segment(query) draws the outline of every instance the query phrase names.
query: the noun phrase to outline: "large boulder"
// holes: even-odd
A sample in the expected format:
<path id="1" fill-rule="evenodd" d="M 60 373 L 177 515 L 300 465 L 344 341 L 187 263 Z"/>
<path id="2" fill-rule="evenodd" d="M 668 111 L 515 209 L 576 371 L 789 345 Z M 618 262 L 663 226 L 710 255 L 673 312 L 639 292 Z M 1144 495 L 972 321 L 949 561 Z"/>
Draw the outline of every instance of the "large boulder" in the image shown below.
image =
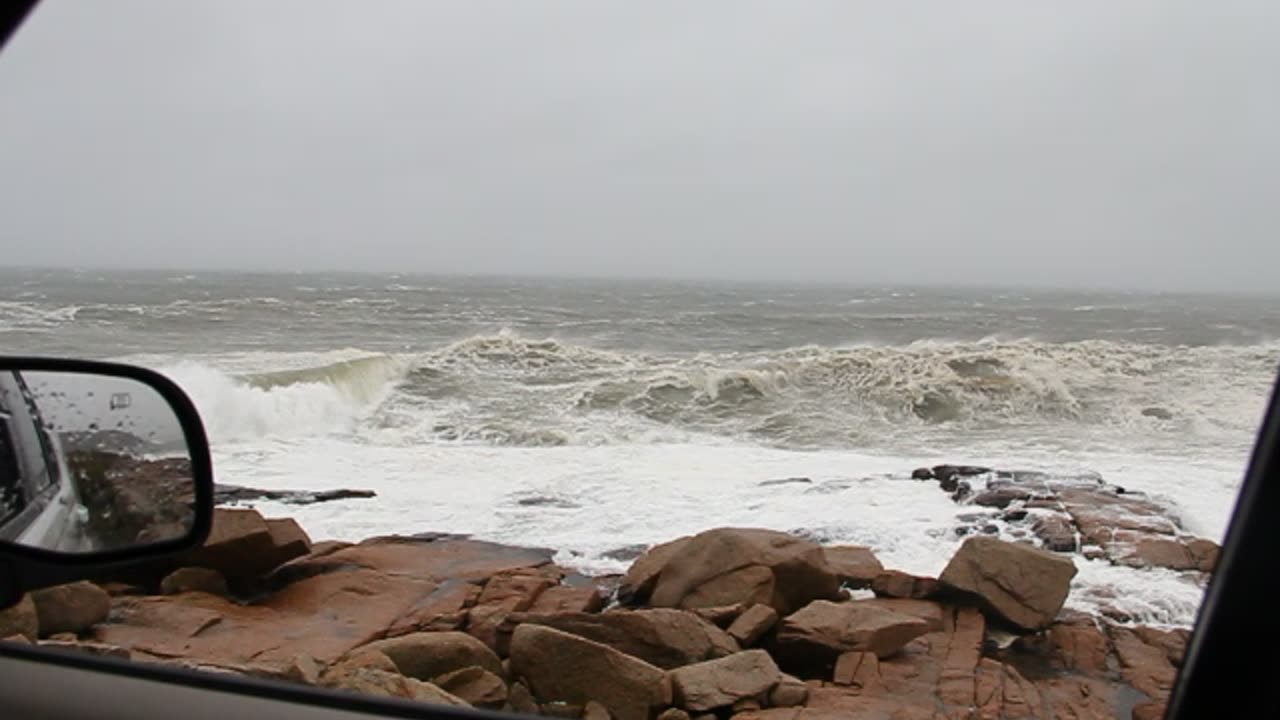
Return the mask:
<path id="1" fill-rule="evenodd" d="M 523 622 L 550 627 L 598 642 L 662 668 L 669 669 L 729 655 L 739 650 L 738 644 L 724 631 L 690 612 L 662 608 L 642 610 L 616 610 L 598 614 L 586 613 L 565 613 L 550 615 L 529 615 L 518 618 Z"/>
<path id="2" fill-rule="evenodd" d="M 932 626 L 929 621 L 916 616 L 892 610 L 871 601 L 838 603 L 827 601 L 817 601 L 783 619 L 776 638 L 777 650 L 780 657 L 797 666 L 829 665 L 841 654 L 857 651 L 870 652 L 881 658 L 891 657 L 909 642 L 931 630 Z"/>
<path id="3" fill-rule="evenodd" d="M 522 623 L 513 633 L 510 650 L 512 674 L 525 680 L 536 699 L 542 703 L 561 702 L 582 705 L 594 700 L 605 706 L 615 720 L 647 720 L 659 709 L 671 704 L 672 694 L 670 680 L 662 669 L 603 644 L 552 628 Z"/>
<path id="4" fill-rule="evenodd" d="M 816 599 L 835 599 L 839 597 L 840 579 L 828 562 L 821 546 L 785 533 L 762 529 L 718 528 L 656 548 L 636 561 L 623 583 L 633 601 L 643 599 L 643 588 L 653 586 L 647 601 L 653 606 L 689 609 L 748 604 L 768 604 L 781 614 L 788 614 Z"/>
<path id="5" fill-rule="evenodd" d="M 952 558 L 939 579 L 943 585 L 976 598 L 988 613 L 1016 627 L 1026 630 L 1039 630 L 1049 626 L 1062 608 L 1077 570 L 1070 558 L 1022 544 L 1005 542 L 992 537 L 975 537 L 967 540 Z"/>
<path id="6" fill-rule="evenodd" d="M 36 641 L 39 636 L 39 623 L 35 604 L 29 594 L 22 597 L 16 604 L 7 608 L 0 609 L 0 639 L 10 638 L 16 636 L 21 636 L 32 642 Z"/>
<path id="7" fill-rule="evenodd" d="M 854 588 L 868 588 L 874 579 L 885 570 L 883 566 L 870 549 L 862 546 L 828 546 L 824 550 L 828 563 L 843 583 Z"/>
<path id="8" fill-rule="evenodd" d="M 776 685 L 782 681 L 783 675 L 769 654 L 763 650 L 749 650 L 723 658 L 687 666 L 670 672 L 674 699 L 677 705 L 689 711 L 700 712 L 731 706 L 740 700 L 762 698 Z"/>
<path id="9" fill-rule="evenodd" d="M 106 591 L 90 582 L 83 581 L 37 590 L 31 593 L 39 621 L 40 635 L 44 637 L 65 632 L 78 634 L 107 619 L 111 606 L 111 600 Z"/>
<path id="10" fill-rule="evenodd" d="M 501 661 L 493 651 L 483 643 L 472 636 L 461 631 L 419 633 L 373 642 L 364 646 L 359 650 L 376 650 L 386 655 L 404 675 L 422 680 L 430 680 L 464 668 L 476 666 L 496 675 L 502 675 Z"/>

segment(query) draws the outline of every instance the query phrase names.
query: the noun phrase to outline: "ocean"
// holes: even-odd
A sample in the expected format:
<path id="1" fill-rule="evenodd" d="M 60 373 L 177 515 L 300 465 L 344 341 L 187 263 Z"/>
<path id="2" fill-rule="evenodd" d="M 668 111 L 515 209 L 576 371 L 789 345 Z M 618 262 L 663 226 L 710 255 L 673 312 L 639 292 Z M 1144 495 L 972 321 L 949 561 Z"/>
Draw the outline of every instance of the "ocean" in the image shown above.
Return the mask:
<path id="1" fill-rule="evenodd" d="M 176 380 L 194 398 L 209 431 L 218 481 L 274 489 L 368 488 L 377 498 L 304 506 L 262 503 L 265 514 L 295 516 L 315 539 L 357 539 L 380 534 L 437 531 L 553 548 L 564 565 L 591 572 L 621 571 L 634 547 L 717 526 L 738 525 L 798 531 L 827 542 L 870 545 L 887 567 L 936 575 L 962 540 L 952 531 L 964 510 L 933 484 L 908 479 L 914 468 L 948 461 L 1071 475 L 1089 473 L 1155 497 L 1196 534 L 1221 540 L 1280 360 L 1279 297 L 965 288 L 854 287 L 607 280 L 441 277 L 406 274 L 282 274 L 0 269 L 0 346 L 3 352 L 111 359 L 151 366 Z M 1070 605 L 1086 610 L 1105 600 L 1149 624 L 1190 625 L 1203 592 L 1190 580 L 1165 570 L 1121 568 L 1081 558 Z"/>

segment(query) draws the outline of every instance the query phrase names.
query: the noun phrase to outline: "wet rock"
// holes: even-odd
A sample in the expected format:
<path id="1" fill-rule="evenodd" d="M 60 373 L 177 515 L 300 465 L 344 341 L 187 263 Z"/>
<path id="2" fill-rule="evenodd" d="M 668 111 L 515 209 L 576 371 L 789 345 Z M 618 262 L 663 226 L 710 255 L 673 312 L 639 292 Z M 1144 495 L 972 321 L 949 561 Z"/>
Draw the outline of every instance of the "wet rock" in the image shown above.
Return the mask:
<path id="1" fill-rule="evenodd" d="M 31 593 L 39 623 L 40 636 L 46 636 L 66 632 L 78 634 L 107 619 L 111 606 L 111 598 L 103 589 L 89 582 L 83 581 L 36 590 Z"/>
<path id="2" fill-rule="evenodd" d="M 541 702 L 563 702 L 581 705 L 593 700 L 605 706 L 617 720 L 646 720 L 659 709 L 671 705 L 671 684 L 666 672 L 650 664 L 602 644 L 551 628 L 522 623 L 513 633 L 511 644 L 512 672 L 527 681 L 534 697 Z"/>
<path id="3" fill-rule="evenodd" d="M 162 579 L 160 585 L 161 594 L 170 595 L 188 592 L 203 592 L 216 595 L 227 596 L 229 591 L 226 580 L 221 573 L 213 569 L 198 567 L 184 567 L 174 571 Z"/>
<path id="4" fill-rule="evenodd" d="M 932 469 L 928 468 L 918 468 L 913 471 L 911 477 L 915 480 L 930 480 L 935 479 Z"/>
<path id="5" fill-rule="evenodd" d="M 748 650 L 720 659 L 689 665 L 670 672 L 675 703 L 684 709 L 695 712 L 712 710 L 733 705 L 742 699 L 752 699 L 765 694 L 782 680 L 782 674 L 769 654 L 763 650 Z"/>
<path id="6" fill-rule="evenodd" d="M 752 646 L 769 631 L 773 628 L 778 619 L 778 614 L 773 608 L 766 605 L 754 605 L 737 618 L 729 627 L 727 631 L 729 636 L 736 640 L 739 645 L 744 648 Z"/>
<path id="7" fill-rule="evenodd" d="M 530 614 L 514 617 L 514 621 L 549 627 L 600 643 L 663 669 L 668 669 L 738 653 L 738 643 L 724 631 L 690 612 L 672 609 L 657 608 L 644 610 L 615 610 L 598 614 L 582 613 L 565 613 L 542 616 Z"/>
<path id="8" fill-rule="evenodd" d="M 824 550 L 827 562 L 843 584 L 853 588 L 868 588 L 876 576 L 883 572 L 883 566 L 870 549 L 862 546 L 828 546 Z"/>
<path id="9" fill-rule="evenodd" d="M 290 504 L 303 505 L 349 499 L 362 499 L 375 497 L 376 493 L 371 490 L 339 489 L 320 491 L 298 490 L 288 491 L 259 489 L 227 484 L 215 484 L 214 501 L 216 505 L 221 505 L 262 500 L 272 500 Z"/>
<path id="10" fill-rule="evenodd" d="M 985 490 L 977 494 L 972 498 L 971 502 L 976 505 L 1001 509 L 1005 509 L 1012 503 L 1029 499 L 1032 494 L 1029 490 L 1005 483 L 998 484 L 993 483 Z"/>
<path id="11" fill-rule="evenodd" d="M 780 658 L 795 666 L 830 664 L 842 653 L 854 651 L 868 651 L 881 658 L 892 656 L 909 642 L 929 631 L 931 625 L 925 620 L 862 601 L 841 603 L 816 601 L 783 619 L 776 638 L 777 651 Z"/>
<path id="12" fill-rule="evenodd" d="M 763 487 L 797 484 L 802 485 L 812 484 L 812 479 L 804 477 L 793 477 L 780 479 L 768 480 L 758 483 L 758 486 Z"/>
<path id="13" fill-rule="evenodd" d="M 1073 562 L 1068 558 L 1018 543 L 1008 543 L 988 536 L 967 539 L 949 563 L 939 579 L 942 585 L 970 595 L 980 600 L 986 610 L 1000 619 L 1023 629 L 1034 630 L 1047 627 L 1062 608 L 1077 570 Z"/>
<path id="14" fill-rule="evenodd" d="M 672 707 L 674 708 L 669 708 L 658 715 L 656 720 L 691 720 L 691 717 L 689 713 L 682 709 Z"/>
<path id="15" fill-rule="evenodd" d="M 1032 533 L 1043 542 L 1045 549 L 1056 552 L 1073 552 L 1080 548 L 1075 527 L 1067 517 L 1059 514 L 1051 514 L 1038 516 L 1032 526 Z"/>
<path id="16" fill-rule="evenodd" d="M 1172 412 L 1164 408 L 1158 407 L 1150 407 L 1142 409 L 1141 413 L 1142 416 L 1156 419 L 1164 421 L 1172 420 L 1174 416 Z"/>
<path id="17" fill-rule="evenodd" d="M 724 606 L 741 603 L 770 605 L 781 614 L 789 613 L 815 599 L 835 599 L 838 595 L 840 580 L 827 561 L 822 546 L 784 533 L 762 529 L 720 528 L 701 533 L 680 543 L 677 549 L 665 550 L 660 563 L 649 559 L 649 554 L 639 559 L 627 576 L 634 578 L 651 577 L 653 590 L 648 602 L 657 607 L 691 608 Z"/>

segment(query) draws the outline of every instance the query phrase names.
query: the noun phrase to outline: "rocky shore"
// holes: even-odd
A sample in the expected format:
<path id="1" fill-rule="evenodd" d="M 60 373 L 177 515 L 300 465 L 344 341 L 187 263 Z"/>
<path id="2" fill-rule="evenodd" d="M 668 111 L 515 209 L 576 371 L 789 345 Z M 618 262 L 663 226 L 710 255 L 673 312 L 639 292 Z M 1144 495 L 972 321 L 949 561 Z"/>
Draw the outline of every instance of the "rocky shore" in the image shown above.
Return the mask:
<path id="1" fill-rule="evenodd" d="M 1205 584 L 1217 555 L 1214 543 L 1191 536 L 1151 500 L 1090 478 L 1062 480 L 955 465 L 915 472 L 974 510 L 955 530 L 966 539 L 938 578 L 918 577 L 882 567 L 871 547 L 826 546 L 796 535 L 755 528 L 718 528 L 646 548 L 622 576 L 587 577 L 554 564 L 551 550 L 502 545 L 449 535 L 379 537 L 358 543 L 314 542 L 291 519 L 266 519 L 250 508 L 218 508 L 214 531 L 204 547 L 170 563 L 121 576 L 37 591 L 0 615 L 0 638 L 64 649 L 416 700 L 596 720 L 903 718 L 1157 718 L 1162 714 L 1188 639 L 1187 630 L 1144 627 L 1105 613 L 1093 616 L 1063 610 L 1080 555 L 1123 565 L 1166 567 Z"/>

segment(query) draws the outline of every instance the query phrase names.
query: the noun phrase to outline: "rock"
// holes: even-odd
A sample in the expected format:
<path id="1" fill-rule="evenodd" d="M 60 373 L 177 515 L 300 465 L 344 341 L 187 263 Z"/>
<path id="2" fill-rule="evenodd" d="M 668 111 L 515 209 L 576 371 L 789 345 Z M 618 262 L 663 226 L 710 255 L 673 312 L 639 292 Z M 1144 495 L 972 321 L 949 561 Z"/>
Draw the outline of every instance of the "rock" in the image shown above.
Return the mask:
<path id="1" fill-rule="evenodd" d="M 26 645 L 30 645 L 35 644 L 24 635 L 20 634 L 14 634 L 0 639 L 4 642 L 8 643 Z"/>
<path id="2" fill-rule="evenodd" d="M 322 671 L 319 679 L 320 685 L 331 686 L 338 684 L 343 676 L 348 675 L 360 669 L 370 669 L 399 674 L 399 670 L 393 661 L 382 652 L 374 650 L 362 649 L 354 652 L 350 655 Z"/>
<path id="3" fill-rule="evenodd" d="M 734 605 L 704 608 L 695 608 L 691 610 L 694 614 L 703 619 L 722 629 L 726 629 L 747 609 L 747 605 L 739 603 Z"/>
<path id="4" fill-rule="evenodd" d="M 911 477 L 915 480 L 928 480 L 935 479 L 933 472 L 930 468 L 918 468 L 913 471 Z"/>
<path id="5" fill-rule="evenodd" d="M 733 638 L 743 648 L 752 646 L 771 629 L 777 621 L 778 615 L 774 609 L 766 605 L 754 605 L 737 618 L 729 627 L 727 631 L 729 636 Z"/>
<path id="6" fill-rule="evenodd" d="M 470 666 L 438 677 L 432 680 L 433 684 L 477 707 L 499 709 L 508 701 L 508 689 L 504 681 L 497 675 L 479 666 Z"/>
<path id="7" fill-rule="evenodd" d="M 260 500 L 275 500 L 290 504 L 304 505 L 337 500 L 375 497 L 376 493 L 371 490 L 341 489 L 318 491 L 299 490 L 295 491 L 267 490 L 224 484 L 216 484 L 214 491 L 214 503 L 219 505 Z"/>
<path id="8" fill-rule="evenodd" d="M 872 582 L 885 569 L 869 548 L 858 546 L 831 546 L 823 548 L 827 561 L 842 583 L 853 588 L 863 588 L 870 587 Z"/>
<path id="9" fill-rule="evenodd" d="M 691 720 L 691 717 L 689 713 L 682 709 L 673 707 L 674 708 L 669 708 L 658 715 L 656 720 Z"/>
<path id="10" fill-rule="evenodd" d="M 763 650 L 748 650 L 724 658 L 695 664 L 673 670 L 670 674 L 675 703 L 688 711 L 708 711 L 732 705 L 742 699 L 752 699 L 765 694 L 782 680 L 782 674 L 768 653 Z"/>
<path id="11" fill-rule="evenodd" d="M 521 682 L 515 682 L 510 687 L 508 694 L 508 703 L 512 711 L 523 714 L 537 714 L 539 711 L 539 707 L 528 688 Z"/>
<path id="12" fill-rule="evenodd" d="M 228 595 L 227 581 L 219 571 L 201 567 L 184 567 L 174 571 L 162 579 L 160 585 L 160 594 L 169 595 L 195 591 L 224 596 Z"/>
<path id="13" fill-rule="evenodd" d="M 606 603 L 606 596 L 599 588 L 593 585 L 574 587 L 561 585 L 548 588 L 540 594 L 528 610 L 530 614 L 548 614 L 566 612 L 596 613 L 603 609 Z"/>
<path id="14" fill-rule="evenodd" d="M 871 588 L 877 596 L 893 598 L 925 599 L 935 596 L 939 589 L 939 582 L 932 578 L 914 576 L 903 572 L 894 570 L 880 573 L 872 581 Z"/>
<path id="15" fill-rule="evenodd" d="M 980 600 L 985 609 L 1000 619 L 1022 629 L 1037 630 L 1049 626 L 1063 606 L 1077 569 L 1069 558 L 1018 543 L 1009 543 L 988 536 L 967 539 L 948 564 L 940 578 L 943 585 L 973 596 Z"/>
<path id="16" fill-rule="evenodd" d="M 556 585 L 559 579 L 535 570 L 518 571 L 496 575 L 485 585 L 474 606 L 469 610 L 466 631 L 480 640 L 500 655 L 506 655 L 507 636 L 500 637 L 500 628 L 510 614 L 528 610 L 542 592 Z"/>
<path id="17" fill-rule="evenodd" d="M 809 688 L 804 682 L 792 676 L 783 674 L 781 681 L 771 690 L 768 696 L 768 704 L 772 707 L 784 708 L 801 706 L 807 701 L 809 694 Z"/>
<path id="18" fill-rule="evenodd" d="M 683 542 L 657 570 L 657 578 L 649 601 L 653 606 L 684 608 L 711 607 L 745 603 L 761 603 L 770 605 L 781 614 L 787 614 L 815 599 L 836 599 L 840 581 L 828 563 L 820 545 L 784 533 L 761 529 L 719 528 L 701 533 Z M 643 556 L 636 564 L 651 565 Z"/>
<path id="19" fill-rule="evenodd" d="M 203 546 L 187 554 L 181 561 L 183 565 L 204 567 L 217 570 L 230 579 L 256 578 L 277 566 L 274 542 L 266 522 L 257 510 L 215 508 L 212 528 Z"/>
<path id="20" fill-rule="evenodd" d="M 693 536 L 685 536 L 666 543 L 655 545 L 636 559 L 620 582 L 617 595 L 619 602 L 626 604 L 641 604 L 647 602 L 661 572 L 668 562 L 681 553 L 684 546 Z"/>
<path id="21" fill-rule="evenodd" d="M 1176 679 L 1177 670 L 1169 660 L 1168 653 L 1161 647 L 1147 644 L 1138 633 L 1128 628 L 1116 626 L 1112 626 L 1109 631 L 1119 663 L 1121 676 L 1126 682 L 1156 701 L 1168 699 Z"/>
<path id="22" fill-rule="evenodd" d="M 607 708 L 598 702 L 590 701 L 584 705 L 582 716 L 582 720 L 611 720 L 611 716 Z"/>
<path id="23" fill-rule="evenodd" d="M 647 720 L 657 709 L 670 705 L 672 694 L 670 681 L 665 671 L 639 659 L 620 652 L 603 644 L 551 628 L 523 623 L 515 629 L 511 641 L 512 673 L 527 680 L 534 697 L 543 702 L 557 701 L 580 704 L 594 700 L 604 705 L 616 720 Z"/>
<path id="24" fill-rule="evenodd" d="M 49 639 L 38 642 L 40 647 L 81 653 L 96 657 L 112 657 L 124 659 L 130 659 L 131 653 L 126 649 L 109 644 L 75 640 L 57 640 Z"/>
<path id="25" fill-rule="evenodd" d="M 351 691 L 367 695 L 408 699 L 428 703 L 466 707 L 467 703 L 431 684 L 401 675 L 368 668 L 360 668 L 342 677 L 332 686 L 336 689 Z"/>
<path id="26" fill-rule="evenodd" d="M 953 493 L 958 490 L 962 478 L 986 474 L 992 472 L 989 468 L 973 466 L 939 465 L 932 469 L 933 477 L 939 480 L 941 489 L 946 492 Z"/>
<path id="27" fill-rule="evenodd" d="M 812 484 L 812 480 L 810 478 L 802 477 L 794 477 L 792 478 L 787 478 L 768 480 L 757 483 L 761 487 L 765 487 L 792 484 Z"/>
<path id="28" fill-rule="evenodd" d="M 1161 720 L 1166 717 L 1167 708 L 1166 704 L 1162 702 L 1158 703 L 1152 702 L 1139 704 L 1133 707 L 1132 716 L 1132 720 Z"/>
<path id="29" fill-rule="evenodd" d="M 34 642 L 39 636 L 39 622 L 35 604 L 30 595 L 26 594 L 14 605 L 0 610 L 0 637 L 9 638 L 16 636 L 24 637 L 29 641 Z"/>
<path id="30" fill-rule="evenodd" d="M 971 499 L 971 503 L 980 506 L 1004 509 L 1014 502 L 1028 500 L 1033 493 L 1025 489 L 1005 484 L 990 486 L 985 490 L 977 494 Z"/>
<path id="31" fill-rule="evenodd" d="M 1147 645 L 1161 649 L 1171 664 L 1176 667 L 1181 666 L 1190 637 L 1190 630 L 1180 629 L 1163 630 L 1155 628 L 1139 626 L 1131 629 Z"/>
<path id="32" fill-rule="evenodd" d="M 474 606 L 482 590 L 480 586 L 462 581 L 445 581 L 414 602 L 413 606 L 399 618 L 387 629 L 386 636 L 392 638 L 418 632 L 437 632 L 459 630 L 465 625 L 468 609 Z"/>
<path id="33" fill-rule="evenodd" d="M 1032 526 L 1032 533 L 1044 543 L 1045 549 L 1056 552 L 1074 552 L 1080 547 L 1075 527 L 1067 517 L 1059 514 L 1038 516 Z"/>
<path id="34" fill-rule="evenodd" d="M 111 598 L 104 590 L 90 582 L 82 581 L 33 591 L 30 596 L 34 602 L 39 624 L 40 635 L 45 636 L 66 632 L 78 634 L 107 619 L 111 606 Z"/>
<path id="35" fill-rule="evenodd" d="M 430 680 L 464 668 L 477 666 L 495 675 L 502 674 L 501 661 L 491 649 L 472 636 L 462 632 L 447 632 L 415 633 L 395 638 L 378 641 L 362 646 L 360 650 L 376 650 L 386 655 L 403 675 L 422 680 Z"/>
<path id="36" fill-rule="evenodd" d="M 854 651 L 840 654 L 836 660 L 831 681 L 837 685 L 862 687 L 859 681 L 860 671 L 863 677 L 874 670 L 874 674 L 878 676 L 878 659 L 874 653 Z M 863 670 L 863 663 L 867 663 L 867 669 Z"/>
<path id="37" fill-rule="evenodd" d="M 1186 542 L 1186 547 L 1198 570 L 1207 573 L 1212 573 L 1216 567 L 1220 551 L 1220 545 L 1211 541 L 1198 538 L 1194 538 Z"/>
<path id="38" fill-rule="evenodd" d="M 776 640 L 779 656 L 798 666 L 824 665 L 833 662 L 840 654 L 852 651 L 868 651 L 881 658 L 892 656 L 909 642 L 930 630 L 930 623 L 918 617 L 897 612 L 863 601 L 840 603 L 816 601 L 801 610 L 783 619 Z"/>
<path id="39" fill-rule="evenodd" d="M 940 631 L 944 629 L 945 623 L 943 606 L 933 601 L 904 598 L 896 598 L 878 597 L 870 599 L 858 601 L 861 605 L 879 608 L 905 615 L 916 617 L 928 623 L 930 632 Z"/>
<path id="40" fill-rule="evenodd" d="M 273 545 L 273 552 L 278 559 L 277 565 L 295 558 L 307 555 L 311 550 L 311 542 L 309 537 L 297 522 L 291 518 L 274 518 L 265 520 Z"/>
<path id="41" fill-rule="evenodd" d="M 751 697 L 745 697 L 734 702 L 731 706 L 731 713 L 736 714 L 761 710 L 763 706 L 761 702 L 755 698 Z"/>
<path id="42" fill-rule="evenodd" d="M 515 621 L 549 627 L 597 642 L 661 668 L 668 669 L 738 653 L 739 645 L 730 635 L 690 612 L 672 609 L 658 608 L 645 610 L 615 610 L 597 614 L 587 613 L 565 613 L 544 616 L 528 615 L 513 617 Z"/>

